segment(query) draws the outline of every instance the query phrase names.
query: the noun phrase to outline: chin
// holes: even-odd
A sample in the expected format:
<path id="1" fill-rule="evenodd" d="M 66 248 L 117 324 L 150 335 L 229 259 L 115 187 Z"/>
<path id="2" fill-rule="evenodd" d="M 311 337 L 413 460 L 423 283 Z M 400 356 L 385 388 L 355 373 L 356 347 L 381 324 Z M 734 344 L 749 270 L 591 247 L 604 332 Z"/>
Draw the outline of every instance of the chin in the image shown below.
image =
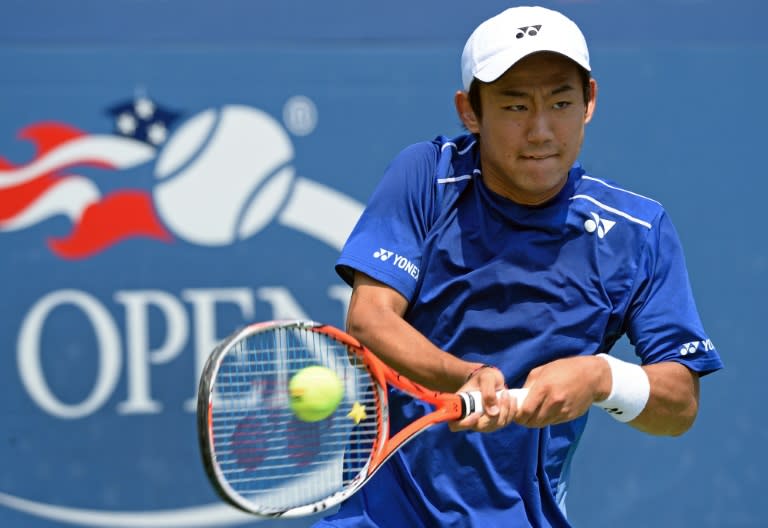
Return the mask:
<path id="1" fill-rule="evenodd" d="M 524 189 L 531 196 L 541 197 L 540 203 L 548 200 L 555 196 L 563 187 L 567 179 L 567 172 L 565 177 L 551 177 L 544 178 L 544 180 L 534 177 L 529 181 L 533 184 Z"/>

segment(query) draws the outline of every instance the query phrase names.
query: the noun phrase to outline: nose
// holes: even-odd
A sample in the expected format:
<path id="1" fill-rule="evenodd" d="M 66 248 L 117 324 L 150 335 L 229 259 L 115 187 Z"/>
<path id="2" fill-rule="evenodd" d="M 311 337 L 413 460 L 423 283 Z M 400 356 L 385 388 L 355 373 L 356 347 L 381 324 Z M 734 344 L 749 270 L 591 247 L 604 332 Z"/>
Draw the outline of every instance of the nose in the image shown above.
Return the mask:
<path id="1" fill-rule="evenodd" d="M 538 110 L 531 113 L 527 133 L 527 138 L 530 143 L 540 144 L 550 141 L 554 138 L 550 117 L 547 112 Z"/>

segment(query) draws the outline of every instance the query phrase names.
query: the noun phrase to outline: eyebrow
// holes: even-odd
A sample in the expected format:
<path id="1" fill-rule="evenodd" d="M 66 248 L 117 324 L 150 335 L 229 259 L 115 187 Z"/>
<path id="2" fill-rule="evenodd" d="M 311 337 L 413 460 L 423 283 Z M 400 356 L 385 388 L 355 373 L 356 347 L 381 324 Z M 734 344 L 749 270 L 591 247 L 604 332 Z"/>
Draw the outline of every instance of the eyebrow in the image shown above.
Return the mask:
<path id="1" fill-rule="evenodd" d="M 509 89 L 503 89 L 500 91 L 501 95 L 509 96 L 514 97 L 525 97 L 529 95 L 527 92 L 522 92 L 511 88 Z M 569 84 L 565 84 L 553 90 L 549 95 L 556 95 L 570 91 L 575 89 Z"/>

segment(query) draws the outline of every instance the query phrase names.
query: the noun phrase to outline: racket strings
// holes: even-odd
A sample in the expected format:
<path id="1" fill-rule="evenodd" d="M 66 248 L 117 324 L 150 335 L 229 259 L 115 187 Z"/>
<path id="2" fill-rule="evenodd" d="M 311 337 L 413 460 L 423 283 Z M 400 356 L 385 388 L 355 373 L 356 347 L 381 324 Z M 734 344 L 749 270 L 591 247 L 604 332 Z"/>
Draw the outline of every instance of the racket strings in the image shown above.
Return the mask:
<path id="1" fill-rule="evenodd" d="M 379 432 L 375 384 L 359 356 L 331 337 L 305 328 L 279 327 L 251 335 L 235 343 L 222 361 L 217 374 L 213 396 L 211 425 L 213 433 L 216 462 L 227 484 L 236 492 L 264 511 L 281 511 L 319 501 L 349 486 L 366 467 Z M 316 422 L 303 422 L 290 410 L 288 384 L 292 376 L 302 369 L 313 365 L 322 365 L 334 371 L 344 385 L 344 398 L 330 417 Z M 364 414 L 352 413 L 353 409 L 362 409 Z"/>

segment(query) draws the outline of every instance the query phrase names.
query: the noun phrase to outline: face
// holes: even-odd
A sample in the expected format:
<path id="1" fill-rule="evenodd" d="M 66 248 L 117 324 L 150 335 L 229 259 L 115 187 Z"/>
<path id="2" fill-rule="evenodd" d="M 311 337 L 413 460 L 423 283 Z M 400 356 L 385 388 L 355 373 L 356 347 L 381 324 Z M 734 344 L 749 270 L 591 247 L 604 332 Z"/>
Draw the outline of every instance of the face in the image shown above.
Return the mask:
<path id="1" fill-rule="evenodd" d="M 578 155 L 583 141 L 585 124 L 590 120 L 594 110 L 597 86 L 594 80 L 590 81 L 590 100 L 585 104 L 578 66 L 569 59 L 555 53 L 537 53 L 524 58 L 493 83 L 480 85 L 481 119 L 476 117 L 469 104 L 466 92 L 456 93 L 456 107 L 467 129 L 480 136 L 480 152 L 484 182 L 491 190 L 520 204 L 529 205 L 540 204 L 555 196 L 562 188 L 567 180 L 568 172 Z"/>

